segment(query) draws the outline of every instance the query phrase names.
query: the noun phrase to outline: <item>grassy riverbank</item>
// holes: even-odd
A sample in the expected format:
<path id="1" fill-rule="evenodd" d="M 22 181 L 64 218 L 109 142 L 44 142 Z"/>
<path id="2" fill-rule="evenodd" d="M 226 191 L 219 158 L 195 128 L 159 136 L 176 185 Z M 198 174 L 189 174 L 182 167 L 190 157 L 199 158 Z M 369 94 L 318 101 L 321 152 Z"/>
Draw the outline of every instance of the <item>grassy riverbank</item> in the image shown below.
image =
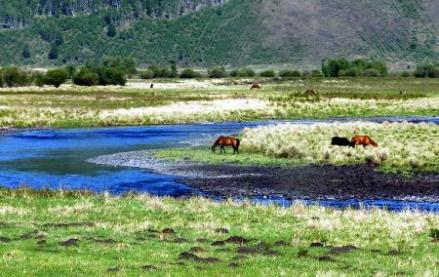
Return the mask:
<path id="1" fill-rule="evenodd" d="M 250 91 L 249 84 L 254 80 L 190 80 L 171 83 L 157 81 L 154 89 L 149 89 L 149 83 L 136 81 L 131 81 L 127 87 L 99 87 L 87 88 L 65 85 L 58 89 L 52 88 L 22 88 L 0 89 L 0 127 L 65 127 L 139 125 L 171 123 L 187 123 L 213 121 L 236 121 L 261 119 L 320 118 L 344 116 L 413 115 L 439 115 L 439 81 L 435 79 L 387 78 L 355 78 L 353 79 L 295 79 L 287 81 L 261 80 L 263 89 Z M 319 96 L 308 96 L 305 92 L 309 87 L 319 92 Z M 400 96 L 400 90 L 408 93 Z"/>
<path id="2" fill-rule="evenodd" d="M 439 216 L 412 212 L 394 213 L 378 210 L 337 210 L 319 207 L 308 207 L 299 204 L 286 209 L 274 206 L 257 206 L 246 203 L 217 203 L 198 198 L 183 200 L 142 196 L 130 196 L 118 198 L 103 195 L 98 196 L 77 192 L 68 193 L 47 191 L 37 192 L 24 189 L 14 190 L 1 189 L 0 194 L 0 266 L 5 276 L 20 275 L 103 275 L 107 274 L 172 276 L 227 275 L 253 276 L 266 275 L 339 275 L 343 273 L 351 276 L 390 275 L 438 276 L 439 236 L 435 230 L 439 225 Z"/>
<path id="3" fill-rule="evenodd" d="M 372 162 L 387 172 L 408 174 L 416 172 L 430 172 L 439 173 L 439 127 L 433 124 L 384 123 L 349 122 L 351 123 L 326 123 L 309 125 L 305 124 L 284 124 L 245 129 L 241 136 L 241 155 L 212 153 L 208 147 L 194 149 L 186 148 L 156 150 L 155 157 L 176 161 L 181 160 L 189 160 L 206 163 L 233 163 L 247 165 L 285 165 L 318 164 L 349 165 Z M 331 146 L 331 137 L 336 136 L 351 137 L 356 134 L 368 134 L 379 143 L 379 147 L 358 147 L 354 148 L 348 147 Z"/>

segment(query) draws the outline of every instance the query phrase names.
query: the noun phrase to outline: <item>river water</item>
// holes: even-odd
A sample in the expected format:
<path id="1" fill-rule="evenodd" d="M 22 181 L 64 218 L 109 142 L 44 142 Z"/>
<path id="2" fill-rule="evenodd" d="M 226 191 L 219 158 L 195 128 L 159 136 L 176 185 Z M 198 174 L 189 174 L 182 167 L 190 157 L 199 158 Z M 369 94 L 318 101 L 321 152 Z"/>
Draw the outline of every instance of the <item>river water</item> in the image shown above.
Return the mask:
<path id="1" fill-rule="evenodd" d="M 37 189 L 43 188 L 64 189 L 86 189 L 98 192 L 108 192 L 114 194 L 120 194 L 132 191 L 147 193 L 159 196 L 188 196 L 200 193 L 195 190 L 177 181 L 177 176 L 160 175 L 143 169 L 106 167 L 87 162 L 87 160 L 98 156 L 122 152 L 181 146 L 197 143 L 203 144 L 211 141 L 213 137 L 223 134 L 237 134 L 244 128 L 285 122 L 298 123 L 310 123 L 332 121 L 349 121 L 353 118 L 338 118 L 330 120 L 263 121 L 255 122 L 197 124 L 181 125 L 169 125 L 134 127 L 90 128 L 68 129 L 32 129 L 7 132 L 0 137 L 0 185 L 7 187 L 14 188 L 25 185 Z M 371 206 L 386 207 L 392 210 L 398 210 L 410 208 L 439 212 L 439 203 L 411 202 L 401 202 L 384 200 L 372 201 L 351 199 L 342 201 L 334 200 L 317 201 L 321 205 L 340 207 L 367 207 Z M 439 124 L 439 117 L 377 117 L 362 119 L 375 122 L 392 121 L 427 122 Z M 292 200 L 279 199 L 251 199 L 259 203 L 275 203 L 285 206 L 291 205 Z M 307 199 L 306 203 L 316 203 Z"/>

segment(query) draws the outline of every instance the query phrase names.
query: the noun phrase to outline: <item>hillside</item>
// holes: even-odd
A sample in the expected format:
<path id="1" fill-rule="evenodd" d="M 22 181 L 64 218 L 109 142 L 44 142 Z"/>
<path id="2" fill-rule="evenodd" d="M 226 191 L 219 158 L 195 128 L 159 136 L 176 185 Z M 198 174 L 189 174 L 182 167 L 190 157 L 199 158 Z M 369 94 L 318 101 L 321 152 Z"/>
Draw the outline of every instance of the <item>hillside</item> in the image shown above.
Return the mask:
<path id="1" fill-rule="evenodd" d="M 318 0 L 303 1 L 295 0 L 114 0 L 63 0 L 59 1 L 41 0 L 0 0 L 0 42 L 2 46 L 0 64 L 16 63 L 41 66 L 67 63 L 78 64 L 88 60 L 110 55 L 132 56 L 140 64 L 177 62 L 181 66 L 206 66 L 216 64 L 237 66 L 251 64 L 280 64 L 291 63 L 300 68 L 318 67 L 324 58 L 339 56 L 355 57 L 360 56 L 382 58 L 395 67 L 403 68 L 418 61 L 434 59 L 438 55 L 439 19 L 436 15 L 439 10 L 439 5 L 433 0 L 370 0 L 356 1 L 336 0 L 332 1 Z"/>

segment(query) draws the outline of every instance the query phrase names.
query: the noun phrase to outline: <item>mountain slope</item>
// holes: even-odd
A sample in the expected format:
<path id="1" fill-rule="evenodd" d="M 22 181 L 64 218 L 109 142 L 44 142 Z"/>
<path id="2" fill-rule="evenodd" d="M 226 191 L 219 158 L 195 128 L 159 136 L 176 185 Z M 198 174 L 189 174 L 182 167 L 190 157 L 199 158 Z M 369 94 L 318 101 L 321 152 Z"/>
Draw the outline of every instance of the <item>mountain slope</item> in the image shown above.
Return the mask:
<path id="1" fill-rule="evenodd" d="M 134 57 L 140 64 L 176 62 L 182 66 L 191 65 L 206 66 L 216 64 L 232 65 L 293 63 L 296 67 L 307 68 L 318 67 L 324 58 L 337 56 L 382 58 L 398 67 L 404 67 L 418 61 L 434 59 L 438 56 L 439 19 L 436 15 L 439 10 L 439 5 L 433 0 L 336 0 L 332 1 L 320 0 L 209 0 L 172 0 L 168 1 L 156 0 L 17 0 L 13 6 L 9 1 L 0 0 L 0 17 L 5 27 L 0 30 L 0 42 L 3 46 L 1 50 L 0 64 L 15 63 L 37 65 L 80 63 L 90 59 L 97 59 L 107 55 L 118 55 Z M 33 3 L 20 13 L 20 3 Z M 56 58 L 48 59 L 48 52 L 56 51 Z M 53 6 L 55 2 L 66 4 Z"/>

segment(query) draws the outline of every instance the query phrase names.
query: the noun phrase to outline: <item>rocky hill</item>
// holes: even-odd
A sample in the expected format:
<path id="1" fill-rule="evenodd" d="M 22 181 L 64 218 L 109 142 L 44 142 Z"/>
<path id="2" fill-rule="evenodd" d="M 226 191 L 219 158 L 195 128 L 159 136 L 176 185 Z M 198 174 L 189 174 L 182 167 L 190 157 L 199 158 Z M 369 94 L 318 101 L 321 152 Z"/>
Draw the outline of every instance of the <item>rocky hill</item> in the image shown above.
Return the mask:
<path id="1" fill-rule="evenodd" d="M 0 0 L 0 64 L 15 63 L 42 66 L 54 64 L 78 64 L 91 59 L 98 59 L 104 56 L 131 56 L 141 64 L 177 62 L 181 66 L 205 66 L 217 64 L 236 66 L 251 64 L 292 64 L 296 67 L 305 68 L 319 67 L 322 59 L 329 57 L 369 57 L 383 59 L 396 68 L 405 68 L 417 62 L 436 59 L 438 55 L 439 23 L 439 4 L 434 0 L 307 0 L 92 0 Z"/>

